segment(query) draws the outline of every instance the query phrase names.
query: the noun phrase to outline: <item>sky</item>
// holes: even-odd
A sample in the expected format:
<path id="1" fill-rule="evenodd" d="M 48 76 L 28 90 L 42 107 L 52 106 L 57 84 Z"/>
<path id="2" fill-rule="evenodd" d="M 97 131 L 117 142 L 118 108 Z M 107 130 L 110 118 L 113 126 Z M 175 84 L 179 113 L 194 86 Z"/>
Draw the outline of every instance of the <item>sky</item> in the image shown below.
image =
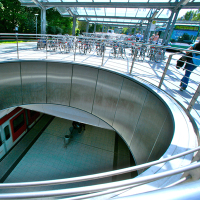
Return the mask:
<path id="1" fill-rule="evenodd" d="M 181 9 L 179 12 L 178 18 L 184 16 L 186 12 L 192 10 L 190 9 Z M 195 11 L 196 10 L 198 9 L 191 9 Z"/>

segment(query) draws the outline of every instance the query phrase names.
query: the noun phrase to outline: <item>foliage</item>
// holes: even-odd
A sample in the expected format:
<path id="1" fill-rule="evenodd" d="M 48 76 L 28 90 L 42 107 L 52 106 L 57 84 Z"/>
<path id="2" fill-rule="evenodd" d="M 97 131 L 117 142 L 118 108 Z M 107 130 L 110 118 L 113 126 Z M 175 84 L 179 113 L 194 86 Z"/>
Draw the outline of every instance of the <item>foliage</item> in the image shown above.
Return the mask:
<path id="1" fill-rule="evenodd" d="M 97 24 L 96 25 L 96 31 L 94 32 L 102 32 L 102 29 L 103 25 Z M 89 26 L 89 33 L 93 33 L 94 31 L 94 24 L 93 24 Z"/>
<path id="2" fill-rule="evenodd" d="M 47 33 L 50 34 L 72 34 L 73 18 L 63 17 L 57 12 L 55 8 L 50 8 L 52 9 L 48 9 L 46 13 L 47 23 Z"/>
<path id="3" fill-rule="evenodd" d="M 195 11 L 194 10 L 188 11 L 187 11 L 183 17 L 179 18 L 178 19 L 178 20 L 189 21 L 200 21 L 200 9 L 199 9 Z"/>
<path id="4" fill-rule="evenodd" d="M 79 36 L 80 32 L 81 31 L 77 28 L 75 32 L 75 35 L 78 36 Z"/>
<path id="5" fill-rule="evenodd" d="M 40 17 L 41 19 L 41 12 L 39 8 L 25 7 L 20 5 L 20 2 L 17 0 L 1 0 L 0 5 L 0 32 L 5 33 L 11 33 L 15 32 L 15 27 L 18 26 L 18 32 L 21 33 L 36 33 L 36 19 L 35 14 L 39 14 L 37 18 L 37 33 L 41 33 L 41 28 L 40 26 L 41 22 Z M 47 27 L 47 33 L 52 34 L 71 34 L 72 32 L 73 19 L 71 18 L 67 18 L 63 17 L 57 12 L 55 8 L 51 8 L 46 11 Z"/>
<path id="6" fill-rule="evenodd" d="M 87 22 L 83 21 L 78 21 L 78 27 L 80 31 L 80 35 L 81 34 L 84 32 L 86 32 L 87 24 Z"/>
<path id="7" fill-rule="evenodd" d="M 128 29 L 130 29 L 126 27 L 122 29 L 122 33 L 125 34 L 129 33 L 128 32 Z"/>
<path id="8" fill-rule="evenodd" d="M 31 33 L 35 32 L 35 18 L 34 14 L 38 12 L 40 10 L 37 8 L 33 8 L 23 7 L 21 6 L 19 1 L 17 0 L 1 0 L 3 7 L 1 7 L 0 24 L 0 32 L 14 33 L 15 27 L 18 26 L 19 28 L 19 32 L 24 33 Z"/>
<path id="9" fill-rule="evenodd" d="M 4 8 L 2 3 L 0 1 L 0 10 L 3 10 Z"/>

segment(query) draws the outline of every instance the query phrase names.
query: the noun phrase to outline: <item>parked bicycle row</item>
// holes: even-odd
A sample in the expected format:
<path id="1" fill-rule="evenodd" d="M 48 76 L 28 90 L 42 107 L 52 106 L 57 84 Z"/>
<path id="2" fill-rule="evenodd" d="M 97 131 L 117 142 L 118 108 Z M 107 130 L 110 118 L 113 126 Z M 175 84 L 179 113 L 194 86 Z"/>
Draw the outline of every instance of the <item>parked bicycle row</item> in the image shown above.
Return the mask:
<path id="1" fill-rule="evenodd" d="M 129 57 L 143 61 L 147 57 L 150 61 L 161 62 L 164 58 L 164 52 L 162 47 L 157 45 L 145 44 L 144 43 L 120 40 L 114 40 L 102 38 L 80 37 L 73 37 L 59 36 L 57 37 L 51 37 L 42 38 L 38 39 L 37 45 L 37 49 L 39 50 L 43 49 L 50 52 L 51 51 L 55 52 L 55 51 L 63 53 L 68 53 L 72 52 L 86 55 L 88 53 L 93 53 L 99 56 L 103 56 L 106 50 L 109 50 L 110 54 L 113 58 L 120 58 L 125 59 L 123 58 Z"/>

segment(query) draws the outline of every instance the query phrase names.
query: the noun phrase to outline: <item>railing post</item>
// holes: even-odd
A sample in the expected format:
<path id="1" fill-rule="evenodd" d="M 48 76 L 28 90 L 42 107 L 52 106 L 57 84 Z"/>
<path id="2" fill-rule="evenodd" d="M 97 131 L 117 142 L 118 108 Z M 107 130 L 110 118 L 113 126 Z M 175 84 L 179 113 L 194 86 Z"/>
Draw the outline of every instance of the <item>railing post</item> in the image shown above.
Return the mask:
<path id="1" fill-rule="evenodd" d="M 74 52 L 74 60 L 75 62 L 76 49 L 76 38 L 74 41 L 74 49 L 75 47 Z"/>
<path id="2" fill-rule="evenodd" d="M 163 82 L 166 74 L 171 61 L 173 55 L 172 53 L 169 57 L 167 62 L 163 73 L 159 84 L 158 88 L 161 88 Z"/>
<path id="3" fill-rule="evenodd" d="M 136 47 L 135 49 L 134 56 L 133 55 L 132 63 L 130 71 L 130 74 L 132 74 L 132 71 L 134 64 L 137 54 L 138 51 Z"/>
<path id="4" fill-rule="evenodd" d="M 16 37 L 17 45 L 17 59 L 19 59 L 19 55 L 18 46 L 18 38 L 17 34 L 19 33 L 16 33 Z"/>
<path id="5" fill-rule="evenodd" d="M 46 36 L 46 60 L 47 58 L 47 48 L 48 36 Z"/>
<path id="6" fill-rule="evenodd" d="M 200 84 L 199 84 L 197 89 L 194 95 L 193 96 L 193 97 L 188 106 L 187 110 L 190 112 L 194 105 L 200 93 Z"/>
<path id="7" fill-rule="evenodd" d="M 104 55 L 105 51 L 105 46 L 103 46 L 103 50 L 102 61 L 101 66 L 103 66 Z"/>

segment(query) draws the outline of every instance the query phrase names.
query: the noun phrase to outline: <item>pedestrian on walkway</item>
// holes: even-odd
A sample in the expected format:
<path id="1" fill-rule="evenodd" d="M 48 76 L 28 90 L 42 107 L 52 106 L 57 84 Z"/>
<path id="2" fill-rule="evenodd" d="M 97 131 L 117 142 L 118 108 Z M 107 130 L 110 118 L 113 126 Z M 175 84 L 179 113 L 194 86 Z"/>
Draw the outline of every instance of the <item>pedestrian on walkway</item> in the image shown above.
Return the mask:
<path id="1" fill-rule="evenodd" d="M 200 65 L 200 54 L 193 53 L 189 55 L 191 55 L 191 57 L 187 58 L 187 62 L 184 69 L 185 69 L 185 74 L 183 78 L 181 80 L 180 87 L 181 85 L 180 89 L 181 91 L 186 90 L 187 86 L 188 86 L 189 78 L 193 70 L 197 68 L 196 67 Z M 193 50 L 200 51 L 200 42 L 197 43 L 192 45 L 189 49 L 189 50 Z M 188 53 L 190 52 L 186 52 L 186 55 L 190 54 Z"/>

